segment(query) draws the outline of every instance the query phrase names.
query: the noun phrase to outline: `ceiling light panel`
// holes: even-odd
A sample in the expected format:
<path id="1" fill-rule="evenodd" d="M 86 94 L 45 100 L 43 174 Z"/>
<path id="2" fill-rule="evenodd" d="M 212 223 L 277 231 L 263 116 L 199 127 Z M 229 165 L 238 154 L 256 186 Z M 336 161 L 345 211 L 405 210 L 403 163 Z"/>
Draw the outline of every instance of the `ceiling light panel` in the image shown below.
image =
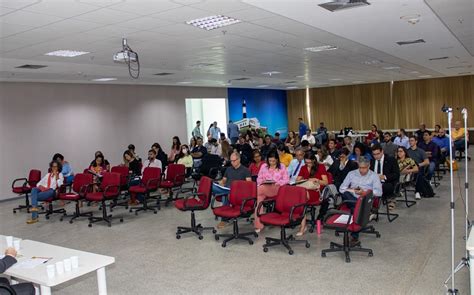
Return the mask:
<path id="1" fill-rule="evenodd" d="M 118 79 L 116 78 L 99 78 L 97 79 L 93 79 L 92 81 L 100 82 L 115 81 Z"/>
<path id="2" fill-rule="evenodd" d="M 90 52 L 83 51 L 65 50 L 59 50 L 51 52 L 45 54 L 46 56 L 50 56 L 67 57 L 75 57 L 83 55 L 90 53 Z"/>
<path id="3" fill-rule="evenodd" d="M 329 45 L 324 45 L 322 46 L 311 47 L 305 48 L 306 51 L 315 52 L 327 51 L 339 49 L 335 46 Z"/>
<path id="4" fill-rule="evenodd" d="M 219 15 L 215 15 L 207 17 L 191 20 L 186 22 L 186 24 L 194 26 L 208 31 L 235 24 L 239 23 L 242 21 L 227 16 Z"/>

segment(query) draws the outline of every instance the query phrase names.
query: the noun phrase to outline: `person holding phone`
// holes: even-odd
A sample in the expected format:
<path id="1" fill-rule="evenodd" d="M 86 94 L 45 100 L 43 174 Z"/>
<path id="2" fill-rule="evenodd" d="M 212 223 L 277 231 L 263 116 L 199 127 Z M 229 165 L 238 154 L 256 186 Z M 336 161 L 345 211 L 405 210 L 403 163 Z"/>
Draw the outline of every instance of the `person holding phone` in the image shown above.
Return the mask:
<path id="1" fill-rule="evenodd" d="M 14 290 L 16 295 L 35 295 L 35 290 L 33 284 L 29 283 L 22 283 L 11 285 L 7 278 L 0 277 L 0 283 L 9 287 Z M 0 274 L 4 273 L 5 271 L 17 262 L 16 255 L 17 257 L 17 252 L 14 248 L 10 247 L 5 250 L 5 255 L 0 261 Z M 11 294 L 8 292 L 4 291 L 0 288 L 0 294 Z"/>
<path id="2" fill-rule="evenodd" d="M 63 174 L 60 172 L 62 168 L 60 163 L 56 161 L 52 161 L 49 165 L 51 172 L 46 175 L 38 182 L 37 187 L 33 188 L 31 192 L 31 204 L 32 208 L 29 210 L 32 214 L 31 219 L 27 219 L 27 224 L 33 224 L 38 222 L 38 202 L 54 197 L 58 188 L 63 184 L 64 180 Z"/>
<path id="3" fill-rule="evenodd" d="M 378 197 L 382 196 L 382 185 L 379 176 L 374 171 L 370 170 L 370 161 L 363 156 L 360 156 L 358 160 L 358 169 L 349 172 L 341 185 L 339 190 L 342 195 L 342 199 L 345 201 L 355 201 L 362 195 L 371 189 L 374 197 Z M 351 246 L 355 246 L 360 243 L 358 239 L 359 233 L 354 232 L 352 234 Z M 355 207 L 356 202 L 350 202 L 346 205 L 352 209 Z"/>
<path id="4" fill-rule="evenodd" d="M 268 153 L 266 161 L 262 166 L 258 174 L 257 181 L 257 204 L 254 217 L 255 219 L 254 224 L 255 230 L 258 234 L 264 227 L 257 215 L 257 209 L 259 204 L 267 198 L 275 197 L 278 193 L 279 187 L 288 184 L 289 180 L 289 176 L 285 166 L 280 163 L 278 153 L 273 150 Z"/>

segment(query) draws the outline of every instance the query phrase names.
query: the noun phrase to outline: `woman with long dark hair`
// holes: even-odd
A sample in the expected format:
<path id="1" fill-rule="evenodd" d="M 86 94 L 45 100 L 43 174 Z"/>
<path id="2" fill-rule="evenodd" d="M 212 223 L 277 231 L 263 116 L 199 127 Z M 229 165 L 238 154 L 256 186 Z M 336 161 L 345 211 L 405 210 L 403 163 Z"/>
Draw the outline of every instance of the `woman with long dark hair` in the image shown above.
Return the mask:
<path id="1" fill-rule="evenodd" d="M 180 153 L 181 142 L 178 136 L 174 136 L 172 140 L 172 144 L 170 152 L 168 156 L 168 162 L 174 162 L 175 160 L 176 155 Z"/>

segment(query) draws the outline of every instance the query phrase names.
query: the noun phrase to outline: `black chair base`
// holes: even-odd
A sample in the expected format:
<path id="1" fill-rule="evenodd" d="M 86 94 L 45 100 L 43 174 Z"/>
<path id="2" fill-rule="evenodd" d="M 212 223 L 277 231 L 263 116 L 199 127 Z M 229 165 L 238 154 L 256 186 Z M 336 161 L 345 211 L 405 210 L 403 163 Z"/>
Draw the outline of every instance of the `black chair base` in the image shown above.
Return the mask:
<path id="1" fill-rule="evenodd" d="M 388 204 L 391 199 L 388 199 L 384 197 L 383 196 L 381 200 L 382 206 L 385 206 L 386 210 L 386 212 L 380 212 L 380 208 L 377 210 L 376 215 L 376 219 L 375 219 L 378 223 L 379 217 L 379 215 L 383 215 L 388 217 L 387 218 L 390 223 L 397 219 L 399 216 L 399 214 L 393 213 L 391 213 L 389 208 Z"/>
<path id="2" fill-rule="evenodd" d="M 231 234 L 215 234 L 215 238 L 217 242 L 221 237 L 223 238 L 227 238 L 222 243 L 222 247 L 226 247 L 226 246 L 229 241 L 236 240 L 243 240 L 247 241 L 250 245 L 253 245 L 254 241 L 247 236 L 253 236 L 257 239 L 258 235 L 254 230 L 253 232 L 239 233 L 238 223 L 236 218 L 234 219 L 233 220 L 233 233 Z"/>
<path id="3" fill-rule="evenodd" d="M 410 190 L 408 189 L 404 186 L 402 189 L 403 191 L 404 199 L 398 199 L 395 201 L 400 202 L 406 203 L 405 204 L 407 208 L 408 208 L 416 204 L 417 202 L 414 200 L 409 200 L 408 197 L 408 191 L 412 191 L 415 192 L 414 190 Z"/>
<path id="4" fill-rule="evenodd" d="M 327 253 L 338 252 L 344 252 L 345 254 L 345 259 L 346 263 L 351 263 L 350 252 L 363 252 L 368 253 L 368 256 L 371 257 L 373 256 L 373 252 L 371 249 L 363 248 L 361 247 L 360 242 L 356 245 L 352 247 L 350 246 L 349 239 L 349 234 L 346 230 L 346 232 L 344 232 L 344 241 L 343 239 L 344 244 L 340 244 L 332 242 L 330 242 L 330 247 L 329 249 L 325 249 L 321 251 L 321 256 L 325 258 Z"/>
<path id="5" fill-rule="evenodd" d="M 373 234 L 377 237 L 375 238 L 380 238 L 381 236 L 380 232 L 375 230 L 375 227 L 371 225 L 368 225 L 359 232 L 362 233 L 369 234 Z M 343 231 L 335 229 L 335 236 L 339 236 Z"/>
<path id="6" fill-rule="evenodd" d="M 285 227 L 281 227 L 281 234 L 280 239 L 271 238 L 269 237 L 265 237 L 266 242 L 263 246 L 263 250 L 264 252 L 268 252 L 268 248 L 271 247 L 275 246 L 280 245 L 284 246 L 288 251 L 289 256 L 294 254 L 294 252 L 292 248 L 291 249 L 290 243 L 297 244 L 304 243 L 306 248 L 310 248 L 310 243 L 306 240 L 297 240 L 291 235 L 287 237 Z"/>
<path id="7" fill-rule="evenodd" d="M 199 240 L 203 240 L 202 232 L 206 230 L 211 230 L 214 235 L 217 231 L 212 227 L 204 227 L 200 224 L 196 224 L 195 214 L 194 211 L 191 211 L 191 227 L 180 227 L 182 226 L 177 227 L 176 238 L 176 239 L 180 239 L 182 234 L 191 232 L 194 233 L 198 236 Z"/>
<path id="8" fill-rule="evenodd" d="M 51 215 L 56 214 L 65 214 L 66 212 L 67 211 L 63 208 L 57 209 L 53 209 L 53 205 L 52 202 L 48 203 L 46 210 L 43 206 L 43 211 L 38 212 L 38 215 L 40 215 L 44 214 L 46 219 L 49 219 Z"/>
<path id="9" fill-rule="evenodd" d="M 67 217 L 72 217 L 69 219 L 69 223 L 71 224 L 73 223 L 75 219 L 82 217 L 87 217 L 89 218 L 93 216 L 93 212 L 82 213 L 80 210 L 79 203 L 81 201 L 77 201 L 75 207 L 75 212 L 72 214 L 67 214 L 66 211 L 60 219 L 60 221 L 62 221 Z"/>
<path id="10" fill-rule="evenodd" d="M 130 214 L 131 213 L 134 211 L 136 216 L 137 214 L 138 216 L 138 212 L 142 211 L 147 212 L 152 212 L 157 215 L 157 211 L 161 209 L 161 207 L 158 201 L 157 201 L 156 205 L 152 205 L 148 204 L 148 198 L 144 198 L 146 199 L 142 202 L 142 206 L 140 207 L 133 207 L 129 209 Z"/>
<path id="11" fill-rule="evenodd" d="M 30 213 L 30 208 L 32 207 L 29 202 L 29 195 L 27 194 L 25 194 L 25 205 L 19 205 L 18 207 L 14 208 L 13 207 L 13 211 L 14 215 L 17 211 L 21 211 L 23 209 L 27 209 L 27 213 Z"/>
<path id="12" fill-rule="evenodd" d="M 88 227 L 92 227 L 93 222 L 94 223 L 103 221 L 107 223 L 108 227 L 111 227 L 112 217 L 112 215 L 108 215 L 107 212 L 105 201 L 102 201 L 101 208 L 102 206 L 102 217 L 98 217 L 92 216 L 89 217 L 89 222 Z M 119 222 L 123 222 L 123 217 L 121 217 Z"/>

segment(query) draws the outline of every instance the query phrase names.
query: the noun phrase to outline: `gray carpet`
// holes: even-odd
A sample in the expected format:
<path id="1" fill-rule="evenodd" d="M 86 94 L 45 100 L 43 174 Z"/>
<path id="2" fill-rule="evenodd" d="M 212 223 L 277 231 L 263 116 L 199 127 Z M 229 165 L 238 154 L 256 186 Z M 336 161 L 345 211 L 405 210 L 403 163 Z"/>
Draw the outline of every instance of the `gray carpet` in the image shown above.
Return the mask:
<path id="1" fill-rule="evenodd" d="M 181 212 L 170 206 L 159 211 L 157 215 L 150 213 L 142 213 L 136 216 L 123 209 L 113 211 L 114 216 L 124 216 L 125 222 L 121 225 L 117 218 L 111 228 L 99 223 L 88 229 L 86 220 L 77 221 L 73 224 L 59 221 L 59 216 L 54 216 L 49 220 L 42 219 L 37 225 L 26 225 L 27 213 L 12 214 L 11 208 L 17 204 L 18 200 L 0 203 L 0 233 L 116 257 L 116 263 L 107 269 L 108 294 L 236 294 L 240 293 L 261 294 L 308 294 L 445 294 L 444 281 L 450 273 L 450 242 L 449 179 L 447 174 L 436 191 L 438 197 L 431 199 L 424 199 L 410 209 L 399 203 L 396 211 L 401 216 L 391 224 L 382 216 L 380 221 L 374 224 L 383 236 L 379 239 L 361 234 L 362 246 L 374 249 L 373 258 L 361 253 L 352 253 L 352 263 L 345 263 L 343 253 L 328 254 L 326 258 L 321 258 L 321 249 L 328 248 L 330 241 L 340 242 L 342 237 L 335 237 L 333 231 L 325 230 L 319 237 L 316 233 L 304 235 L 312 244 L 308 250 L 302 245 L 294 247 L 295 254 L 291 257 L 283 247 L 270 248 L 268 254 L 261 251 L 265 236 L 279 237 L 278 228 L 265 229 L 252 247 L 245 242 L 231 243 L 224 249 L 209 231 L 201 241 L 191 234 L 185 235 L 178 241 L 175 237 L 176 226 L 190 224 L 190 214 Z M 456 226 L 457 260 L 464 255 L 463 202 L 460 198 L 459 187 L 464 185 L 464 165 L 460 163 L 460 170 L 454 174 L 457 201 Z M 55 294 L 97 294 L 97 286 L 95 273 L 52 289 Z M 461 294 L 468 294 L 468 270 L 462 269 L 456 277 L 456 285 Z M 206 226 L 216 225 L 212 211 L 197 213 L 198 221 Z M 242 220 L 240 224 L 242 231 L 251 230 L 252 226 Z M 472 176 L 474 165 L 472 161 L 469 168 Z M 474 195 L 471 190 L 471 206 L 474 202 Z M 233 229 L 229 226 L 223 230 L 229 232 Z M 474 220 L 474 210 L 470 217 Z"/>

